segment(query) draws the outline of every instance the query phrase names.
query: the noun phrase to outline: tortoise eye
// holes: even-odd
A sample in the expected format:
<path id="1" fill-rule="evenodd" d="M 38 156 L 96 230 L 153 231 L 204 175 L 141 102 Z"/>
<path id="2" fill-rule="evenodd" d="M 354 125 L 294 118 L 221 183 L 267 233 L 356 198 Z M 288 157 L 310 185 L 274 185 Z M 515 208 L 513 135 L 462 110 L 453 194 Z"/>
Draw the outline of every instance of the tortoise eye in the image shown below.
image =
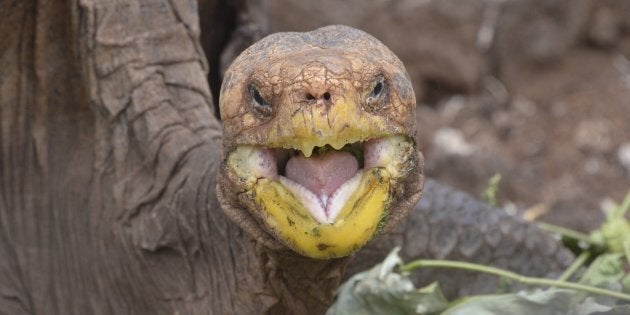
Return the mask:
<path id="1" fill-rule="evenodd" d="M 372 97 L 376 97 L 380 95 L 381 92 L 383 87 L 383 83 L 382 81 L 378 81 L 374 87 L 372 91 L 370 96 Z"/>
<path id="2" fill-rule="evenodd" d="M 250 95 L 252 102 L 252 107 L 259 113 L 263 115 L 268 116 L 272 114 L 272 108 L 271 106 L 263 97 L 256 86 L 252 84 L 249 88 Z"/>
<path id="3" fill-rule="evenodd" d="M 379 76 L 375 81 L 372 89 L 368 95 L 366 99 L 366 103 L 367 107 L 373 110 L 381 109 L 386 105 L 386 101 L 384 96 L 387 92 L 387 84 L 383 76 Z"/>

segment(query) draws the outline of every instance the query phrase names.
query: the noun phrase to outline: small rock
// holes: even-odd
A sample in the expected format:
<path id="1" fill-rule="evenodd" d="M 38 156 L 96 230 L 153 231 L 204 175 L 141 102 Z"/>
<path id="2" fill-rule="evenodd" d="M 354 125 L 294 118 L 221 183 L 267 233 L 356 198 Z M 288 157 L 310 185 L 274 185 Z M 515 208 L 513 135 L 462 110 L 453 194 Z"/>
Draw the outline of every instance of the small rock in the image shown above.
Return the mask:
<path id="1" fill-rule="evenodd" d="M 595 158 L 591 158 L 585 161 L 584 168 L 585 172 L 591 175 L 595 174 L 599 172 L 601 168 L 601 164 L 599 160 Z"/>
<path id="2" fill-rule="evenodd" d="M 465 98 L 460 95 L 454 95 L 448 99 L 445 103 L 441 114 L 446 121 L 450 121 L 454 120 L 458 113 L 464 108 L 465 104 Z"/>
<path id="3" fill-rule="evenodd" d="M 568 111 L 568 107 L 566 103 L 562 101 L 558 102 L 556 102 L 552 104 L 551 110 L 553 115 L 558 118 L 562 117 L 566 115 Z"/>
<path id="4" fill-rule="evenodd" d="M 581 149 L 598 153 L 605 153 L 612 149 L 611 131 L 609 125 L 605 120 L 597 119 L 593 119 L 580 122 L 576 129 L 574 140 L 577 147 Z"/>
<path id="5" fill-rule="evenodd" d="M 516 111 L 517 112 L 527 117 L 532 117 L 536 115 L 537 113 L 537 109 L 536 104 L 532 101 L 524 97 L 520 96 L 516 96 L 513 102 L 513 105 Z"/>
<path id="6" fill-rule="evenodd" d="M 617 155 L 620 162 L 624 168 L 630 172 L 630 142 L 625 142 L 627 143 L 622 144 L 619 149 Z"/>
<path id="7" fill-rule="evenodd" d="M 603 46 L 611 46 L 617 41 L 621 34 L 618 24 L 619 24 L 619 19 L 617 14 L 610 8 L 606 7 L 602 7 L 597 10 L 594 15 L 591 22 L 591 26 L 588 32 L 588 35 L 591 40 L 597 44 Z"/>
<path id="8" fill-rule="evenodd" d="M 473 151 L 473 147 L 465 140 L 463 133 L 459 130 L 447 127 L 441 127 L 435 134 L 433 141 L 435 148 L 443 153 L 448 154 L 460 155 L 465 156 L 471 155 Z"/>

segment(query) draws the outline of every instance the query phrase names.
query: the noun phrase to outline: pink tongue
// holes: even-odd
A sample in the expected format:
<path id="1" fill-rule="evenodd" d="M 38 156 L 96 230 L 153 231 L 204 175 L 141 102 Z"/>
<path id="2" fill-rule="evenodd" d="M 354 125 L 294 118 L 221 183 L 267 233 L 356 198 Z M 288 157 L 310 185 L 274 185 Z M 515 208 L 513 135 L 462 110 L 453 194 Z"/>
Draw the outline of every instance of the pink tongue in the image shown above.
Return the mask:
<path id="1" fill-rule="evenodd" d="M 340 151 L 332 151 L 319 156 L 307 158 L 301 155 L 294 156 L 287 162 L 285 171 L 286 177 L 310 190 L 318 196 L 324 195 L 329 196 L 341 186 L 345 182 L 356 174 L 358 170 L 358 163 L 355 157 L 351 153 Z"/>

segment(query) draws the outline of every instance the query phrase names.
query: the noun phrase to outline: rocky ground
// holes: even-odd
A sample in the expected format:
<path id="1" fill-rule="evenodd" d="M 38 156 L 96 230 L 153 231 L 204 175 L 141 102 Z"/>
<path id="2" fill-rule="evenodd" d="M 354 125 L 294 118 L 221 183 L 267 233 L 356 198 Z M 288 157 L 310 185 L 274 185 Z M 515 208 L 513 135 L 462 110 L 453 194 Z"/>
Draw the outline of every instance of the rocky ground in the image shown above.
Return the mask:
<path id="1" fill-rule="evenodd" d="M 428 174 L 476 195 L 481 194 L 492 174 L 499 173 L 503 176 L 499 192 L 500 204 L 531 219 L 542 220 L 586 231 L 597 227 L 610 200 L 620 201 L 630 188 L 630 0 L 469 0 L 331 1 L 270 0 L 268 4 L 270 31 L 304 31 L 328 24 L 347 24 L 367 31 L 386 43 L 405 63 L 414 82 L 419 105 L 418 118 Z"/>

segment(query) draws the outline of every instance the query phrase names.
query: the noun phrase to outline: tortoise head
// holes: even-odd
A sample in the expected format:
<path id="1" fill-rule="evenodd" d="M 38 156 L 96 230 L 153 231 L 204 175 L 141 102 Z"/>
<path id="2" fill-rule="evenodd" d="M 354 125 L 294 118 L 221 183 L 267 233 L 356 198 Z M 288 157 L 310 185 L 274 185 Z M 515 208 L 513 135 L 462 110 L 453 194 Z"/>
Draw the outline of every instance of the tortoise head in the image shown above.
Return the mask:
<path id="1" fill-rule="evenodd" d="M 225 74 L 220 97 L 221 118 L 223 123 L 223 159 L 218 180 L 218 197 L 226 214 L 255 238 L 267 246 L 275 249 L 288 248 L 305 256 L 322 259 L 346 256 L 357 250 L 375 235 L 390 228 L 414 206 L 421 194 L 423 158 L 416 145 L 415 132 L 415 98 L 410 80 L 401 61 L 384 45 L 367 33 L 345 26 L 330 26 L 306 33 L 279 33 L 266 37 L 243 52 L 233 63 Z"/>

